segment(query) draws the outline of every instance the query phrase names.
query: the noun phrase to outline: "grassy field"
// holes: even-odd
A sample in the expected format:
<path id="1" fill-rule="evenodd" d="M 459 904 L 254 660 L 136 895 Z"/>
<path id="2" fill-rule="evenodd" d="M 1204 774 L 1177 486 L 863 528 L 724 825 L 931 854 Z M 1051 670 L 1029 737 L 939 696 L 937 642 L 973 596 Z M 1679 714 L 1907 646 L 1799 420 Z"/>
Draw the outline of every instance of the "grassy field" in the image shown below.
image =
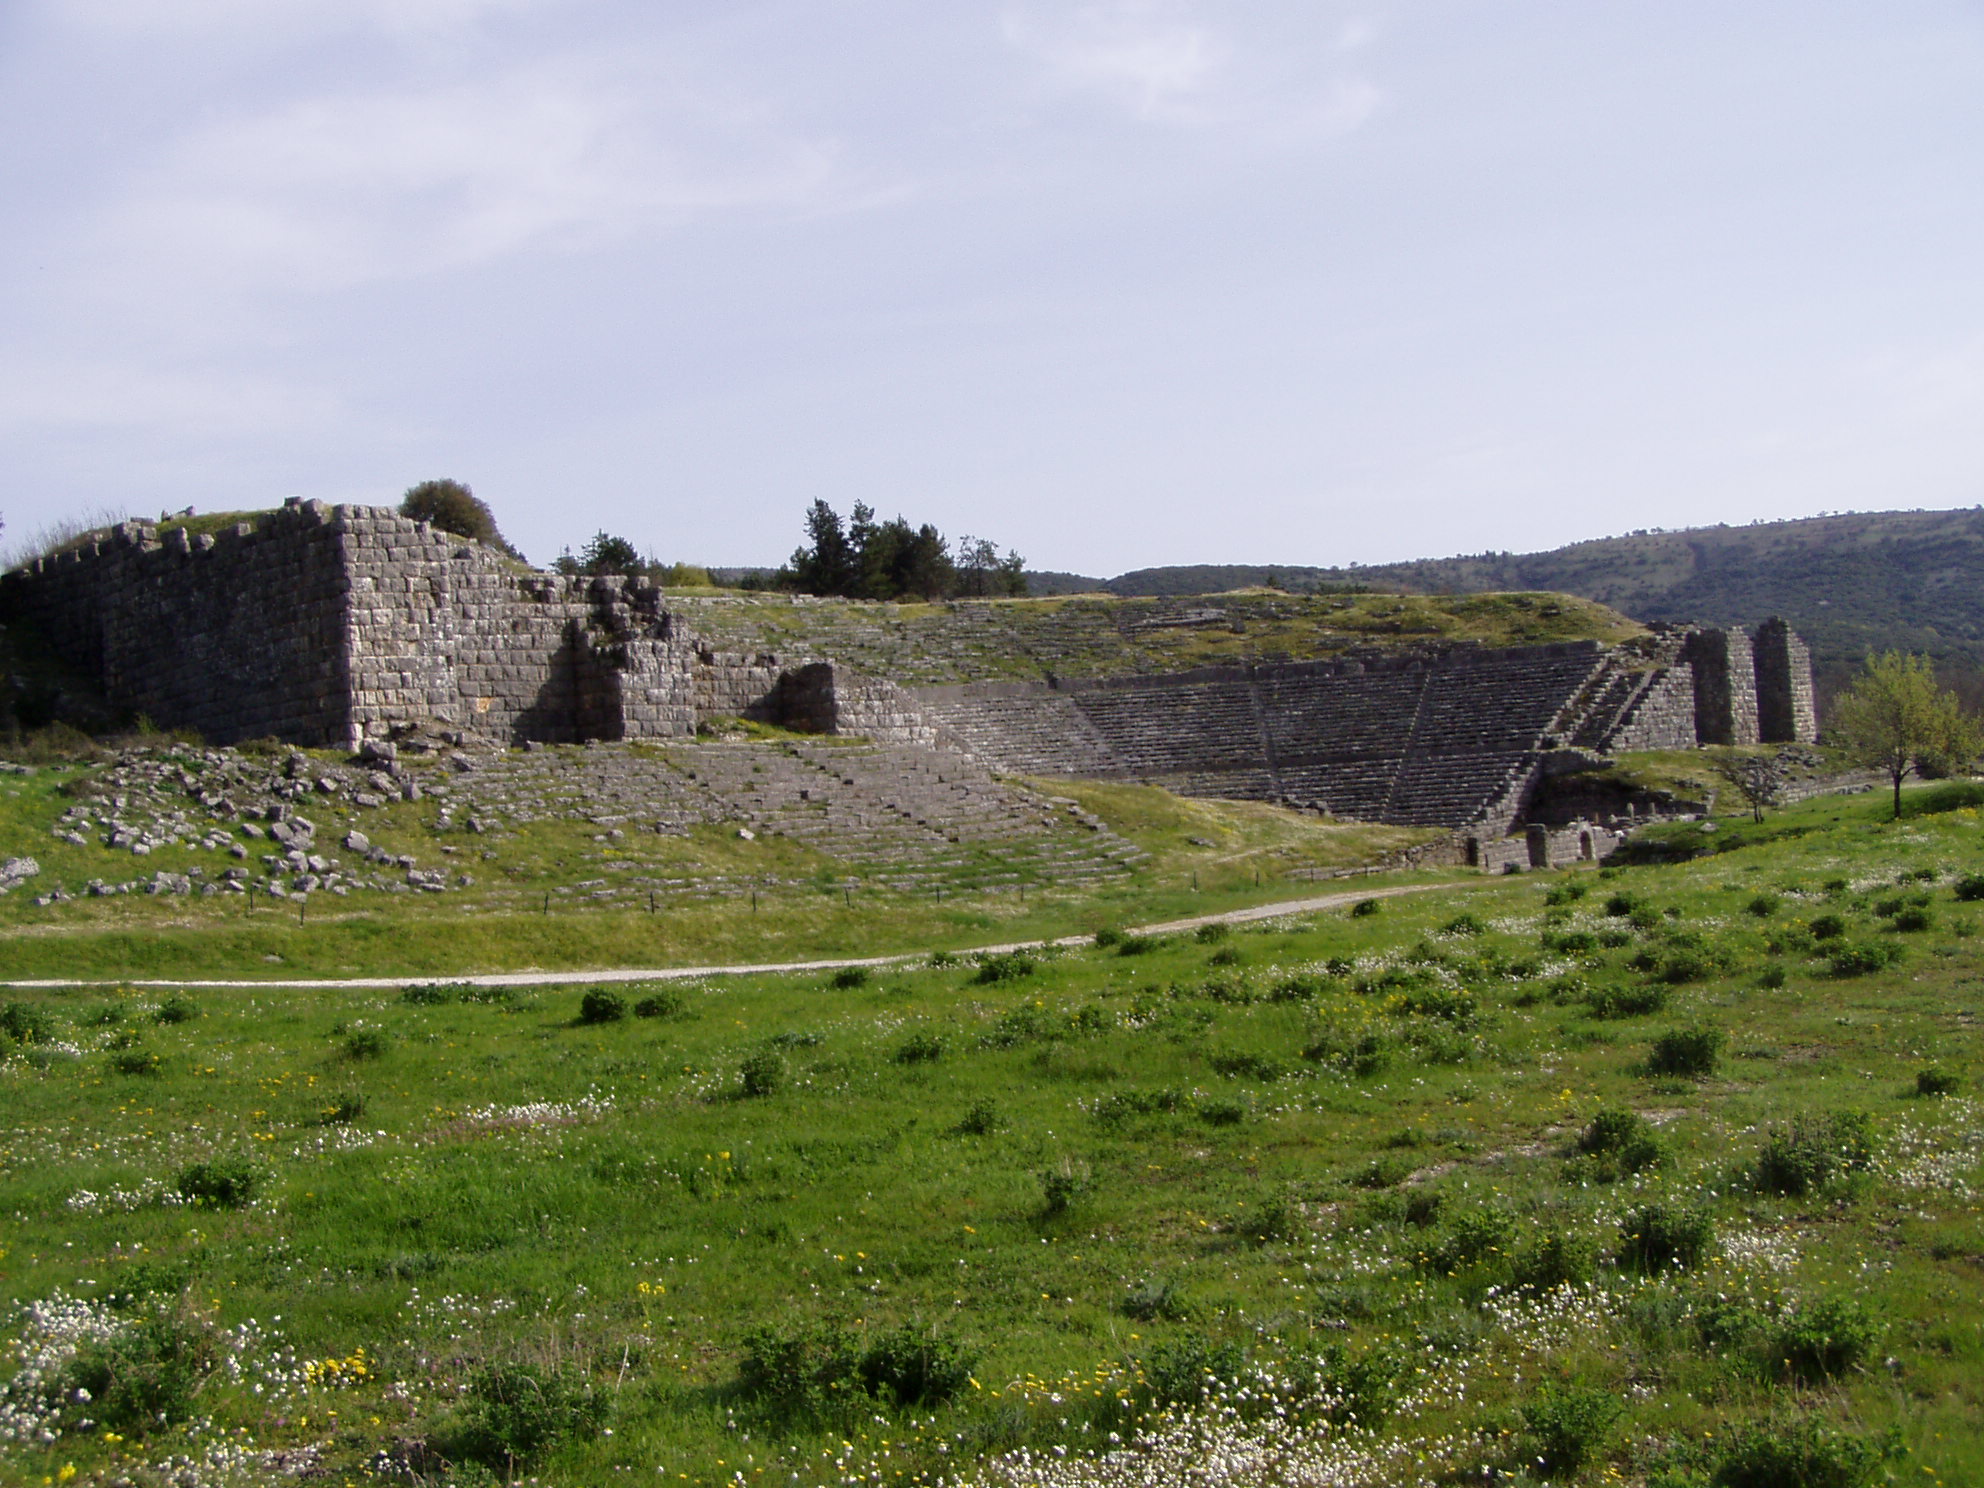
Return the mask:
<path id="1" fill-rule="evenodd" d="M 442 808 L 429 799 L 360 811 L 321 797 L 307 807 L 329 852 L 350 828 L 361 827 L 379 847 L 449 873 L 458 886 L 444 894 L 318 893 L 306 904 L 240 894 L 87 896 L 89 879 L 219 871 L 233 860 L 197 843 L 166 845 L 138 860 L 89 840 L 78 846 L 50 834 L 64 811 L 96 790 L 103 763 L 44 766 L 31 775 L 0 775 L 0 857 L 33 856 L 41 874 L 0 901 L 0 978 L 136 979 L 457 974 L 534 967 L 565 969 L 777 961 L 866 955 L 1042 938 L 1226 909 L 1298 893 L 1315 875 L 1356 865 L 1434 834 L 1409 828 L 1330 823 L 1293 811 L 1244 803 L 1182 801 L 1149 787 L 1036 781 L 1044 789 L 1074 797 L 1149 854 L 1133 871 L 1085 892 L 1044 881 L 1021 867 L 992 889 L 965 877 L 938 879 L 921 894 L 850 884 L 857 867 L 787 838 L 741 839 L 733 826 L 702 825 L 677 838 L 642 832 L 609 844 L 584 820 L 526 822 L 485 837 L 439 826 Z M 720 893 L 601 903 L 585 898 L 584 886 L 628 866 L 723 885 Z M 76 898 L 39 907 L 31 900 L 60 885 Z"/>
<path id="2" fill-rule="evenodd" d="M 905 969 L 500 995 L 422 984 L 372 993 L 6 993 L 1 1281 L 13 1378 L 0 1401 L 0 1482 L 542 1482 L 1051 1484 L 1621 1482 L 1660 1488 L 1821 1488 L 1984 1481 L 1978 1036 L 1984 823 L 1963 787 L 1912 796 L 1918 813 L 1891 825 L 1869 797 L 1814 800 L 1756 827 L 1674 828 L 1721 849 L 1685 862 L 1579 875 L 1529 874 L 1239 929 L 974 961 L 935 955 Z"/>

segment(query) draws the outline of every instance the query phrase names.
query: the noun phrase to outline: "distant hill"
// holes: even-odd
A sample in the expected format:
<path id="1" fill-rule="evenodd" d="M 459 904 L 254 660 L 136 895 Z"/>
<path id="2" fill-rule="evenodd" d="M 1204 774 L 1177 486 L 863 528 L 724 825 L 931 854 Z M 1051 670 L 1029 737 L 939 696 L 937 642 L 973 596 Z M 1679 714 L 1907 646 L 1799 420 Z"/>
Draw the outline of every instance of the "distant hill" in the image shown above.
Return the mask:
<path id="1" fill-rule="evenodd" d="M 1947 679 L 1975 703 L 1984 701 L 1984 507 L 1958 510 L 1857 513 L 1745 526 L 1639 532 L 1532 554 L 1491 553 L 1381 565 L 1321 568 L 1284 565 L 1184 566 L 1127 572 L 1102 586 L 1120 595 L 1177 595 L 1273 583 L 1297 591 L 1359 585 L 1382 591 L 1436 594 L 1510 590 L 1563 592 L 1599 601 L 1637 619 L 1751 626 L 1775 614 L 1785 618 L 1811 643 L 1823 695 L 1836 690 L 1869 648 L 1919 651 L 1935 658 Z"/>

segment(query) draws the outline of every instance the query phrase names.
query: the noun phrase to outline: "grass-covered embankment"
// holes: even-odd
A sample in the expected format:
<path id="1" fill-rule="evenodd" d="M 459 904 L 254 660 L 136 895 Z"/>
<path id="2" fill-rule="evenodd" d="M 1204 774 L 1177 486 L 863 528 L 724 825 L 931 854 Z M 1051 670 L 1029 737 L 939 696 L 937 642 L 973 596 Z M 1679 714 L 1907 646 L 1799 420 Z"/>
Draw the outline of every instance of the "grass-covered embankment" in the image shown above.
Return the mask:
<path id="1" fill-rule="evenodd" d="M 1861 797 L 1783 812 L 1775 839 L 1680 865 L 1506 879 L 1228 932 L 862 974 L 722 978 L 691 986 L 466 995 L 453 991 L 200 994 L 192 1003 L 106 990 L 14 995 L 3 1078 L 13 1115 L 1 1154 L 16 1361 L 0 1473 L 155 1481 L 176 1455 L 204 1482 L 306 1461 L 336 1477 L 475 1482 L 513 1470 L 547 1483 L 777 1481 L 1167 1482 L 1208 1470 L 1231 1482 L 1620 1481 L 1733 1488 L 1978 1480 L 1984 1329 L 1971 1302 L 1984 1245 L 1975 1020 L 1984 824 L 1964 806 L 1889 824 Z"/>

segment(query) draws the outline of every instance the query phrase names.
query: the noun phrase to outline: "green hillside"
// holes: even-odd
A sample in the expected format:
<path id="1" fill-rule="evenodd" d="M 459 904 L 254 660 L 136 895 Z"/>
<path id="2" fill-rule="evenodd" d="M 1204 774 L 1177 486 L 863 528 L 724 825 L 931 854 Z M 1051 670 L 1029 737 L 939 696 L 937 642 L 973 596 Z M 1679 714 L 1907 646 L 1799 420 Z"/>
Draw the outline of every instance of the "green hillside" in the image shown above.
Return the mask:
<path id="1" fill-rule="evenodd" d="M 1959 510 L 1859 513 L 1737 527 L 1641 532 L 1530 554 L 1490 553 L 1364 567 L 1192 566 L 1139 570 L 1108 581 L 1108 590 L 1123 595 L 1183 594 L 1274 582 L 1293 588 L 1344 585 L 1427 593 L 1520 590 L 1558 591 L 1600 601 L 1638 620 L 1751 625 L 1780 614 L 1811 642 L 1823 692 L 1830 693 L 1870 647 L 1904 649 L 1932 654 L 1960 687 L 1984 662 L 1984 508 Z"/>

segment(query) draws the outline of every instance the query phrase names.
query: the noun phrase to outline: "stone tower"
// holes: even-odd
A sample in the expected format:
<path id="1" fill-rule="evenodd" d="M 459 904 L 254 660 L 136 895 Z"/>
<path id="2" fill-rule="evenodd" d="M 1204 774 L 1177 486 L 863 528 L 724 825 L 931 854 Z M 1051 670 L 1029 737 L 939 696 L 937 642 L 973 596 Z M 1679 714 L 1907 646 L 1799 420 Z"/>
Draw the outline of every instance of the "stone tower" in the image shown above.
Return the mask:
<path id="1" fill-rule="evenodd" d="M 1810 659 L 1806 643 L 1780 618 L 1772 618 L 1759 627 L 1753 643 L 1753 654 L 1759 738 L 1761 742 L 1810 743 L 1818 738 Z"/>

